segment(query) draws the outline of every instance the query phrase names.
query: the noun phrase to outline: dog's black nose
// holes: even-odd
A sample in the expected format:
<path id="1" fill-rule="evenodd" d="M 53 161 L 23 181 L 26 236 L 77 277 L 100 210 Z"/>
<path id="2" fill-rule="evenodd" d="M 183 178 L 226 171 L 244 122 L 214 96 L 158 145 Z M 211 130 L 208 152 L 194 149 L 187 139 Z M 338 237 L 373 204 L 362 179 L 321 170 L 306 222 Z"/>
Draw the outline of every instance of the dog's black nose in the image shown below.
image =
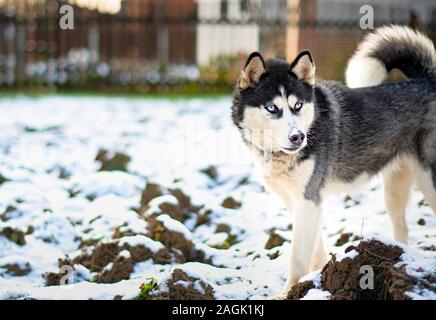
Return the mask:
<path id="1" fill-rule="evenodd" d="M 298 133 L 289 135 L 289 139 L 292 144 L 298 146 L 302 144 L 305 138 L 305 134 L 300 131 Z"/>

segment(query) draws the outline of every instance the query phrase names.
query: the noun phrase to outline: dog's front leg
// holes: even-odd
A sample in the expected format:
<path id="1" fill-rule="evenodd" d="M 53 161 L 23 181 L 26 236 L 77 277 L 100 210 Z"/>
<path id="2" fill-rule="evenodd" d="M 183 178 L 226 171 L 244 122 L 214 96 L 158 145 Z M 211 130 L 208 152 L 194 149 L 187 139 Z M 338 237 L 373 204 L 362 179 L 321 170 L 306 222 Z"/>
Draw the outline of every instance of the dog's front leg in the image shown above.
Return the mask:
<path id="1" fill-rule="evenodd" d="M 295 204 L 293 212 L 294 216 L 293 233 L 291 259 L 288 279 L 283 292 L 286 295 L 294 285 L 298 282 L 300 278 L 309 272 L 309 267 L 317 242 L 319 239 L 321 228 L 321 210 L 320 205 L 312 201 L 305 199 L 300 199 L 295 202 Z"/>

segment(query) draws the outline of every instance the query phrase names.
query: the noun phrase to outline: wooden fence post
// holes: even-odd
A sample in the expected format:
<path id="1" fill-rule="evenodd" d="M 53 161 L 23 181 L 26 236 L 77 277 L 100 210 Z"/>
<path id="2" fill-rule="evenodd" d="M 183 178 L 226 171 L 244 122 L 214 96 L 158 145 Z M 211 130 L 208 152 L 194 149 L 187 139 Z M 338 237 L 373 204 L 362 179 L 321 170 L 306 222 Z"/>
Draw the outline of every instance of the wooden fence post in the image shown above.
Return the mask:
<path id="1" fill-rule="evenodd" d="M 287 0 L 288 13 L 288 17 L 286 33 L 286 57 L 287 61 L 292 61 L 298 53 L 299 49 L 300 27 L 300 15 L 301 3 L 300 5 L 301 0 Z"/>

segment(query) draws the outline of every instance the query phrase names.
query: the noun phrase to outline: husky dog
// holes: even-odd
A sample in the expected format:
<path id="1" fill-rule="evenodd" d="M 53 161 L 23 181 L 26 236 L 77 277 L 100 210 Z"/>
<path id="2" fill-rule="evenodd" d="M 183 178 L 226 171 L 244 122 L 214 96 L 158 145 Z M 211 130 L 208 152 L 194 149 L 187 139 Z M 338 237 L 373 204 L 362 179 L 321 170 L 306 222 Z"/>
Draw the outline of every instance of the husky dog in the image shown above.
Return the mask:
<path id="1" fill-rule="evenodd" d="M 350 61 L 346 73 L 348 87 L 336 82 L 322 81 L 315 78 L 315 63 L 309 51 L 302 51 L 291 64 L 278 60 L 265 60 L 256 52 L 250 55 L 240 75 L 234 92 L 232 117 L 245 142 L 254 153 L 262 169 L 266 187 L 279 196 L 294 215 L 294 227 L 289 277 L 284 289 L 284 295 L 307 273 L 323 266 L 327 259 L 321 234 L 321 203 L 328 193 L 349 192 L 378 173 L 383 177 L 386 207 L 392 221 L 395 239 L 406 244 L 408 236 L 405 213 L 411 187 L 414 181 L 431 208 L 436 213 L 436 56 L 433 42 L 424 35 L 409 28 L 400 26 L 381 27 L 365 38 Z M 381 84 L 390 71 L 395 68 L 400 70 L 409 78 L 402 82 Z"/>

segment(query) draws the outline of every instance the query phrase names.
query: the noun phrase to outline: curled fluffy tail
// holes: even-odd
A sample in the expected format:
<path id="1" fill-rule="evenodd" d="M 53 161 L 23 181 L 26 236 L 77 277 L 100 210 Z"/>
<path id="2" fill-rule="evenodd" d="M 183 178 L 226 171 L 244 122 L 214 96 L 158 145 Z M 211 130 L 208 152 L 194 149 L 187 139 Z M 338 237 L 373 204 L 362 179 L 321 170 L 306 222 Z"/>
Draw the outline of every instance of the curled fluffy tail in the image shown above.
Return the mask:
<path id="1" fill-rule="evenodd" d="M 366 36 L 349 62 L 346 71 L 346 83 L 351 88 L 371 86 L 381 84 L 391 70 L 395 68 L 401 70 L 408 78 L 412 78 L 434 74 L 436 67 L 436 52 L 432 41 L 426 36 L 408 27 L 395 25 L 380 27 Z"/>

